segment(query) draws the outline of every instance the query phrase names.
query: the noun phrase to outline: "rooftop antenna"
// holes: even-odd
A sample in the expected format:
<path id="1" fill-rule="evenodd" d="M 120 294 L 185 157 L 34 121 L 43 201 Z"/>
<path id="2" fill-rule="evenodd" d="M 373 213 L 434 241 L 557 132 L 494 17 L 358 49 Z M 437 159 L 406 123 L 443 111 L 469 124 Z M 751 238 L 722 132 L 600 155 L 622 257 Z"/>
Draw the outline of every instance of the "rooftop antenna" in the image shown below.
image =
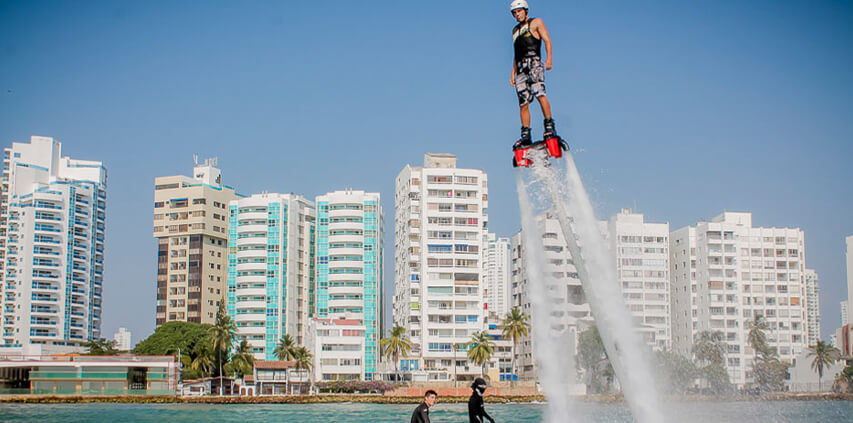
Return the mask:
<path id="1" fill-rule="evenodd" d="M 193 154 L 194 165 L 198 166 L 198 154 Z"/>

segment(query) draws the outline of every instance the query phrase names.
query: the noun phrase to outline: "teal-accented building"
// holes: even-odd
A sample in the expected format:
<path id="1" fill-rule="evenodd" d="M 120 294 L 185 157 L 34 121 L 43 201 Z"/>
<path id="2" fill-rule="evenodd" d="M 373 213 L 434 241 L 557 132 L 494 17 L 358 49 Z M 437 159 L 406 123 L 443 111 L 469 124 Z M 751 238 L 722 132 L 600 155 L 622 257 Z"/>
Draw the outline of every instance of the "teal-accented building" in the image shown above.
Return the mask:
<path id="1" fill-rule="evenodd" d="M 34 356 L 22 355 L 0 356 L 0 393 L 7 394 L 93 395 L 176 395 L 181 368 L 172 356 L 96 356 L 62 355 Z"/>
<path id="2" fill-rule="evenodd" d="M 275 349 L 284 334 L 290 334 L 298 345 L 303 345 L 309 319 L 313 316 L 315 207 L 301 195 L 264 193 L 233 201 L 229 205 L 227 308 L 229 314 L 236 323 L 238 339 L 246 339 L 256 359 L 276 360 Z"/>
<path id="3" fill-rule="evenodd" d="M 384 218 L 380 201 L 380 194 L 354 190 L 331 192 L 317 197 L 315 317 L 319 319 L 343 319 L 362 322 L 364 329 L 364 353 L 361 363 L 363 370 L 363 380 L 373 380 L 378 372 L 379 356 L 379 346 L 383 317 L 383 300 L 384 276 L 383 272 L 384 240 Z M 333 367 L 335 345 L 328 345 L 315 352 L 320 367 L 316 371 L 321 379 L 324 372 L 323 363 L 329 364 L 331 370 Z"/>

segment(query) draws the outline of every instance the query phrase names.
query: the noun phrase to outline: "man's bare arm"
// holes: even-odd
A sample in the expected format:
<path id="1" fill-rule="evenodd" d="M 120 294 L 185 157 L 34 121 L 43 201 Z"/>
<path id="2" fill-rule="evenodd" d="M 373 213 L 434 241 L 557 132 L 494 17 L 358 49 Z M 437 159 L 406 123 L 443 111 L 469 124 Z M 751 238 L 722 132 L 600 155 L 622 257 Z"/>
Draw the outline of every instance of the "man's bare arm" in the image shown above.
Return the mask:
<path id="1" fill-rule="evenodd" d="M 546 27 L 543 20 L 539 18 L 535 18 L 531 23 L 532 29 L 534 33 L 545 45 L 547 57 L 545 64 L 546 70 L 551 70 L 553 66 L 552 55 L 552 47 L 550 38 Z"/>

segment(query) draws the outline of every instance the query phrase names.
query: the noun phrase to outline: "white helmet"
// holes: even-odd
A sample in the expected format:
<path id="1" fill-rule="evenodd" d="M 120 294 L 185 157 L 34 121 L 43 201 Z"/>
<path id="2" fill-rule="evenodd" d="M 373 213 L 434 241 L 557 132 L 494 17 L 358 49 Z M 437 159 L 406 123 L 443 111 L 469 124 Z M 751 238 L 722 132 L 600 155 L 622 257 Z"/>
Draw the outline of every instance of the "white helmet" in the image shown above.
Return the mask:
<path id="1" fill-rule="evenodd" d="M 517 9 L 521 9 L 522 8 L 527 10 L 529 9 L 528 4 L 526 0 L 513 0 L 511 3 L 510 7 L 510 11 L 512 12 Z"/>

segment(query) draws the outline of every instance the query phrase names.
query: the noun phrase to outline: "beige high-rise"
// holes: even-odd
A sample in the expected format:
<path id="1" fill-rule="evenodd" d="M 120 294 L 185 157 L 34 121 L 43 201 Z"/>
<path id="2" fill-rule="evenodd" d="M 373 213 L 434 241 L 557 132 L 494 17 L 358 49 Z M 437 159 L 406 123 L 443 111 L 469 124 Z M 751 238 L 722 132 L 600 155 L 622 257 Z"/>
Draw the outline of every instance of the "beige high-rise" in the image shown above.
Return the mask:
<path id="1" fill-rule="evenodd" d="M 221 184 L 221 174 L 215 159 L 208 159 L 202 164 L 195 165 L 192 178 L 180 175 L 155 178 L 154 198 L 154 237 L 158 239 L 158 255 L 156 323 L 157 327 L 169 321 L 185 321 L 199 323 L 213 323 L 220 302 L 225 295 L 227 274 L 228 202 L 243 197 L 231 187 Z"/>

